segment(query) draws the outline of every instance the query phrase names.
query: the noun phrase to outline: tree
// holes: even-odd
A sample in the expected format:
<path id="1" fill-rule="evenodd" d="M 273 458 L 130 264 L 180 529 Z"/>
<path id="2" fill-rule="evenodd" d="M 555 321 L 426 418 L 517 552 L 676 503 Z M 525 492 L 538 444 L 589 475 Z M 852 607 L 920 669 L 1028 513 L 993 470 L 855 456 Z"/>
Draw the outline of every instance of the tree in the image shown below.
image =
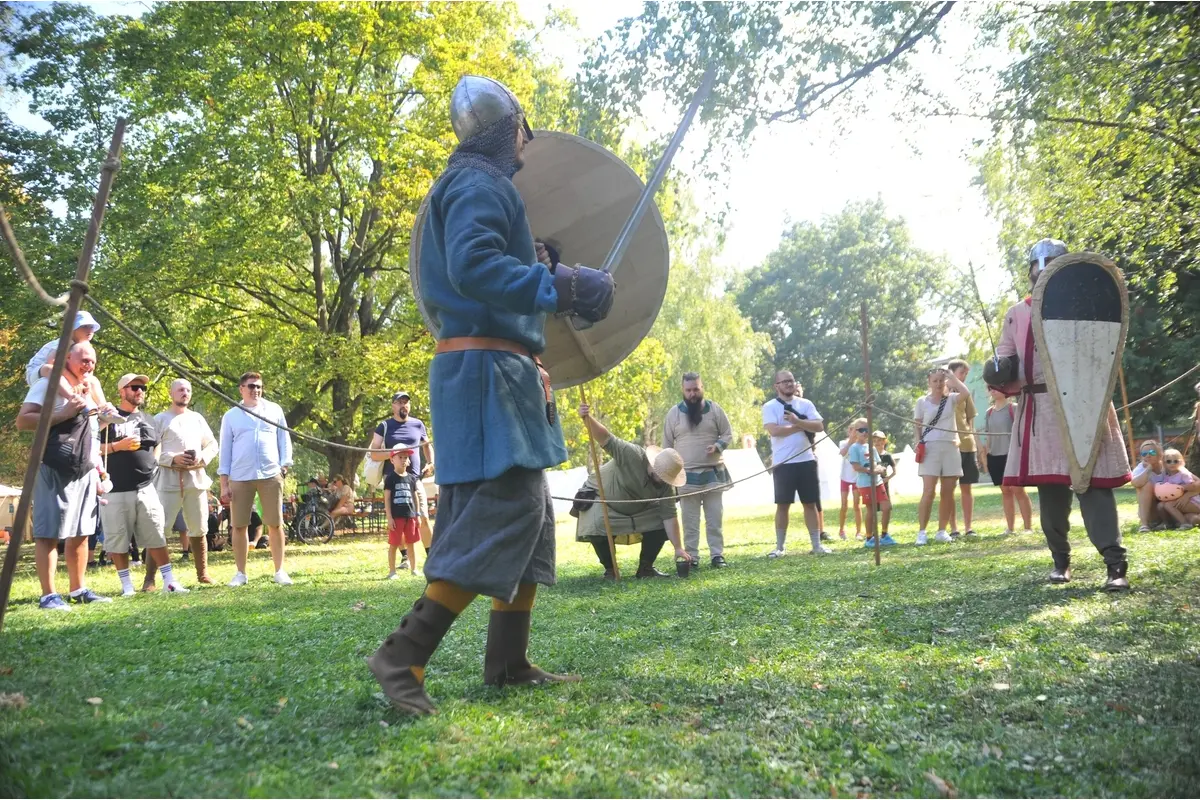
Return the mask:
<path id="1" fill-rule="evenodd" d="M 908 418 L 913 400 L 924 389 L 926 369 L 939 352 L 944 334 L 941 307 L 950 284 L 946 262 L 914 247 L 902 218 L 889 217 L 881 201 L 849 203 L 843 211 L 818 223 L 797 223 L 784 236 L 778 249 L 745 276 L 737 290 L 738 304 L 756 329 L 768 333 L 774 345 L 774 356 L 761 377 L 763 387 L 769 387 L 775 369 L 790 369 L 829 423 L 852 415 L 863 402 L 863 366 L 861 357 L 860 306 L 866 300 L 870 323 L 869 348 L 873 388 L 878 406 Z M 875 415 L 874 424 L 893 435 L 893 441 L 907 441 L 912 426 L 897 418 Z"/>
<path id="2" fill-rule="evenodd" d="M 994 135 L 980 163 L 981 177 L 994 212 L 1003 223 L 1001 240 L 1010 253 L 1018 292 L 1027 292 L 1023 255 L 1031 242 L 1048 235 L 1063 239 L 1072 249 L 1100 251 L 1112 257 L 1125 274 L 1130 292 L 1131 320 L 1124 362 L 1131 398 L 1142 396 L 1195 364 L 1200 338 L 1200 118 L 1195 105 L 1200 92 L 1200 10 L 1194 4 L 1054 4 L 995 14 L 988 34 L 1007 36 L 1017 61 L 1001 75 L 1001 91 L 983 115 L 995 121 Z M 1193 381 L 1186 381 L 1134 411 L 1136 426 L 1183 424 L 1191 409 Z"/>
<path id="3" fill-rule="evenodd" d="M 408 239 L 417 206 L 455 144 L 446 111 L 450 90 L 465 71 L 481 71 L 506 82 L 537 115 L 538 103 L 554 106 L 566 89 L 519 36 L 525 27 L 512 5 L 473 3 L 425 4 L 217 3 L 157 5 L 140 18 L 98 18 L 79 6 L 55 6 L 23 16 L 10 45 L 33 61 L 11 81 L 56 128 L 41 137 L 42 150 L 58 147 L 79 154 L 91 129 L 105 130 L 118 109 L 134 120 L 92 288 L 110 307 L 197 372 L 231 388 L 244 369 L 263 371 L 271 398 L 283 404 L 290 425 L 308 427 L 333 442 L 365 445 L 395 386 L 423 384 L 433 344 L 417 313 L 406 278 Z M 337 448 L 322 448 L 331 472 L 354 473 L 358 456 Z M 87 179 L 55 173 L 86 196 Z M 81 201 L 67 197 L 72 212 Z"/>

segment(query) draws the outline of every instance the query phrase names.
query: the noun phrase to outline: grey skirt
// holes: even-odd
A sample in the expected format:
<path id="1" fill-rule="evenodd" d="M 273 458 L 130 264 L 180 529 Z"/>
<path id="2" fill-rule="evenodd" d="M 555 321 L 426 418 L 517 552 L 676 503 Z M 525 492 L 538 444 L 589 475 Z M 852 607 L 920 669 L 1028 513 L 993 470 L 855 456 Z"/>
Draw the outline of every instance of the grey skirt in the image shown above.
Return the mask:
<path id="1" fill-rule="evenodd" d="M 491 480 L 441 486 L 435 523 L 433 543 L 424 571 L 428 581 L 447 581 L 470 591 L 511 603 L 521 583 L 552 585 L 556 582 L 556 557 L 554 509 L 544 471 L 516 467 Z"/>

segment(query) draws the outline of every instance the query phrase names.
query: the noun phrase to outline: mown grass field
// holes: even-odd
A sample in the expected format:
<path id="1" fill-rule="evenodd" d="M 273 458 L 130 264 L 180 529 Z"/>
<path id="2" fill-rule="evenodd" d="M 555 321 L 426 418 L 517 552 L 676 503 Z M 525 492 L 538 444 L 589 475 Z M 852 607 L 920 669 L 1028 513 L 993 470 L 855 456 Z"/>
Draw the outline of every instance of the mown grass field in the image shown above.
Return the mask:
<path id="1" fill-rule="evenodd" d="M 979 541 L 886 550 L 881 568 L 859 544 L 835 542 L 830 557 L 792 554 L 778 562 L 764 558 L 773 541 L 770 508 L 727 518 L 730 569 L 681 580 L 602 582 L 590 548 L 573 543 L 569 526 L 560 526 L 560 584 L 538 598 L 531 655 L 545 667 L 582 673 L 584 683 L 550 688 L 498 691 L 481 685 L 488 604 L 479 600 L 460 619 L 429 667 L 429 688 L 442 713 L 414 721 L 385 705 L 363 661 L 422 590 L 418 579 L 387 582 L 383 540 L 351 539 L 289 552 L 293 587 L 274 586 L 266 552 L 252 553 L 249 588 L 226 588 L 233 566 L 228 552 L 213 559 L 217 585 L 182 596 L 145 595 L 56 614 L 38 611 L 31 562 L 21 572 L 0 646 L 0 692 L 25 698 L 0 705 L 0 796 L 926 796 L 1198 796 L 1200 782 L 1200 533 L 1169 532 L 1129 536 L 1132 592 L 1120 597 L 1099 593 L 1105 570 L 1076 517 L 1076 581 L 1064 587 L 1045 583 L 1050 560 L 1040 537 L 1000 537 L 999 496 L 990 488 L 981 491 Z M 915 503 L 901 504 L 892 533 L 907 544 L 913 540 Z M 94 589 L 115 595 L 119 584 L 112 570 L 91 574 Z M 1125 531 L 1137 527 L 1131 493 L 1121 492 Z M 632 574 L 637 551 L 622 548 L 623 565 Z"/>

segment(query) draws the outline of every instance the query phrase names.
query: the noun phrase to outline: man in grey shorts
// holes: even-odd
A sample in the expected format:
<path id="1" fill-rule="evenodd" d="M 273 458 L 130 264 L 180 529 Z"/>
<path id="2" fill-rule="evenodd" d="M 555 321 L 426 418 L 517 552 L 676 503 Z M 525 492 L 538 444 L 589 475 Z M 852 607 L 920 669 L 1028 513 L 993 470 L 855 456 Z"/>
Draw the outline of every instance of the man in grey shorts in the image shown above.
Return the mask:
<path id="1" fill-rule="evenodd" d="M 96 532 L 98 473 L 96 467 L 95 418 L 88 413 L 89 378 L 96 366 L 96 354 L 89 342 L 74 343 L 67 355 L 63 379 L 77 392 L 68 399 L 53 392 L 55 407 L 50 435 L 34 487 L 33 509 L 36 567 L 42 591 L 39 607 L 45 610 L 69 610 L 69 605 L 55 590 L 54 580 L 57 566 L 57 547 L 59 540 L 64 540 L 71 602 L 112 602 L 85 586 L 88 538 Z M 30 387 L 16 420 L 17 430 L 35 431 L 49 388 L 48 378 L 42 376 Z"/>
<path id="2" fill-rule="evenodd" d="M 119 379 L 117 386 L 120 399 L 118 411 L 123 420 L 106 427 L 101 434 L 101 453 L 106 457 L 112 488 L 100 510 L 105 536 L 104 546 L 117 571 L 124 597 L 136 594 L 129 571 L 130 536 L 135 536 L 139 545 L 148 550 L 147 560 L 159 566 L 167 593 L 189 592 L 174 577 L 164 532 L 164 511 L 153 483 L 157 473 L 156 451 L 158 444 L 157 423 L 142 409 L 149 381 L 146 375 L 126 374 Z M 148 578 L 142 589 L 152 591 L 153 582 Z"/>

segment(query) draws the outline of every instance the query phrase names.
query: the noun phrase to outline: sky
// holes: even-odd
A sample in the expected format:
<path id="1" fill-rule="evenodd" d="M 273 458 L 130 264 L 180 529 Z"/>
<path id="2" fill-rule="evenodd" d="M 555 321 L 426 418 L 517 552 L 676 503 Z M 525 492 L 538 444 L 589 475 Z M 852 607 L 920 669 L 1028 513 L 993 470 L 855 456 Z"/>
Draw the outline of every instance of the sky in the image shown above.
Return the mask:
<path id="1" fill-rule="evenodd" d="M 881 198 L 890 212 L 904 217 L 918 247 L 936 254 L 946 254 L 957 269 L 965 269 L 968 260 L 975 264 L 983 300 L 991 302 L 1010 286 L 997 243 L 998 223 L 988 215 L 981 188 L 971 185 L 977 173 L 970 160 L 976 141 L 988 138 L 987 123 L 969 119 L 892 119 L 896 101 L 885 94 L 872 99 L 870 111 L 839 131 L 832 116 L 822 114 L 805 123 L 778 123 L 759 130 L 723 185 L 693 184 L 697 201 L 709 211 L 727 204 L 730 213 L 725 247 L 715 260 L 738 270 L 758 265 L 777 245 L 783 232 L 795 221 L 816 221 L 840 211 L 849 201 Z M 568 9 L 578 20 L 578 33 L 542 38 L 541 43 L 573 74 L 587 45 L 622 18 L 640 13 L 642 3 L 629 0 L 567 0 L 554 6 Z M 943 48 L 936 54 L 918 51 L 914 66 L 932 87 L 963 100 L 958 65 L 966 60 L 975 35 L 970 22 L 956 9 L 942 24 Z M 705 144 L 703 128 L 691 130 L 673 166 L 689 172 Z M 681 110 L 650 109 L 642 123 L 654 131 L 668 132 L 676 126 Z M 111 0 L 92 4 L 98 13 L 141 14 L 149 4 L 135 0 Z M 516 0 L 521 15 L 539 25 L 548 9 L 545 0 Z M 963 348 L 952 320 L 947 320 L 949 354 Z M 970 53 L 973 66 L 988 58 L 1002 64 L 1003 53 Z M 17 120 L 24 118 L 10 94 L 4 106 Z"/>

